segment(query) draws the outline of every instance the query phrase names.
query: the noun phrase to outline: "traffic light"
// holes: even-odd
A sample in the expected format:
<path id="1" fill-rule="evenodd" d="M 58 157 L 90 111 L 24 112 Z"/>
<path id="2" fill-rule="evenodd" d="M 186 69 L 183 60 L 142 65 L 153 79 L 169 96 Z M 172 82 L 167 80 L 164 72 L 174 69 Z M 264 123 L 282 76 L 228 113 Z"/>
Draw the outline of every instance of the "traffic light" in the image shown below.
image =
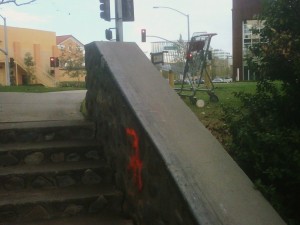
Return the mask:
<path id="1" fill-rule="evenodd" d="M 55 67 L 55 57 L 50 57 L 50 67 Z"/>
<path id="2" fill-rule="evenodd" d="M 59 58 L 57 57 L 50 57 L 50 67 L 59 67 Z"/>
<path id="3" fill-rule="evenodd" d="M 123 22 L 134 21 L 134 5 L 133 0 L 122 0 L 122 18 Z"/>
<path id="4" fill-rule="evenodd" d="M 142 29 L 141 32 L 141 40 L 142 42 L 146 42 L 146 29 Z"/>
<path id="5" fill-rule="evenodd" d="M 193 60 L 193 56 L 192 53 L 188 52 L 186 56 L 186 60 L 188 61 L 192 61 Z"/>
<path id="6" fill-rule="evenodd" d="M 55 66 L 58 67 L 59 67 L 59 58 L 57 56 L 55 59 Z"/>
<path id="7" fill-rule="evenodd" d="M 110 29 L 106 29 L 105 31 L 105 35 L 107 40 L 111 40 L 112 38 L 112 31 Z"/>
<path id="8" fill-rule="evenodd" d="M 10 68 L 13 68 L 15 64 L 14 59 L 15 58 L 10 58 L 9 64 Z"/>
<path id="9" fill-rule="evenodd" d="M 100 2 L 100 17 L 106 21 L 111 21 L 110 12 L 110 0 L 99 0 Z"/>

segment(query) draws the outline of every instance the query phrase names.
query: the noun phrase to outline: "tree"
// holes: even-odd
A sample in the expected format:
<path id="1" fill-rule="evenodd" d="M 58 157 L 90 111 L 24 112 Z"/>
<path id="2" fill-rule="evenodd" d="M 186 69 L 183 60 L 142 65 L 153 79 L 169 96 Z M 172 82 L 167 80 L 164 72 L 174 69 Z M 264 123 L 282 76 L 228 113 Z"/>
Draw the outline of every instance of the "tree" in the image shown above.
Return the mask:
<path id="1" fill-rule="evenodd" d="M 66 71 L 62 74 L 68 76 L 71 78 L 77 78 L 79 84 L 79 82 L 81 77 L 85 76 L 86 75 L 86 71 L 84 65 L 85 62 L 84 53 L 82 49 L 79 45 L 75 44 L 70 44 L 61 49 L 61 56 L 59 57 L 60 67 Z"/>
<path id="2" fill-rule="evenodd" d="M 174 55 L 174 65 L 172 65 L 172 69 L 180 73 L 182 73 L 185 65 L 186 58 L 187 46 L 187 42 L 182 39 L 182 35 L 180 34 L 179 40 L 177 42 L 176 49 L 176 53 Z"/>
<path id="3" fill-rule="evenodd" d="M 31 53 L 28 52 L 25 54 L 24 61 L 25 66 L 26 74 L 25 84 L 29 84 L 33 83 L 33 82 L 35 79 L 35 61 L 34 63 L 33 58 L 31 54 Z"/>
<path id="4" fill-rule="evenodd" d="M 229 152 L 265 196 L 280 213 L 289 224 L 300 224 L 300 217 L 298 209 L 300 198 L 300 106 L 299 102 L 300 96 L 300 24 L 299 20 L 300 8 L 300 0 L 265 0 L 262 13 L 259 17 L 265 27 L 260 31 L 261 42 L 250 48 L 250 54 L 248 60 L 249 65 L 259 77 L 256 94 L 234 93 L 241 101 L 241 106 L 234 108 L 225 108 L 225 120 L 232 136 L 232 144 Z"/>
<path id="5" fill-rule="evenodd" d="M 31 0 L 26 2 L 20 3 L 19 4 L 17 0 L 0 0 L 0 5 L 9 3 L 13 3 L 17 6 L 19 6 L 29 4 L 36 1 L 37 0 Z"/>
<path id="6" fill-rule="evenodd" d="M 220 77 L 225 78 L 225 77 L 229 77 L 230 71 L 228 64 L 228 59 L 224 59 L 216 57 L 213 57 L 212 64 L 212 78 Z"/>
<path id="7" fill-rule="evenodd" d="M 264 27 L 261 33 L 261 43 L 253 46 L 250 50 L 252 53 L 248 60 L 250 65 L 261 78 L 265 80 L 267 79 L 272 81 L 279 80 L 282 82 L 281 88 L 284 95 L 283 99 L 286 105 L 285 107 L 287 111 L 283 111 L 286 116 L 288 112 L 289 118 L 284 118 L 284 123 L 293 124 L 300 128 L 300 117 L 299 119 L 300 105 L 296 103 L 299 101 L 300 95 L 300 23 L 298 18 L 300 11 L 300 0 L 265 0 L 264 5 L 264 12 L 260 18 L 264 22 Z"/>

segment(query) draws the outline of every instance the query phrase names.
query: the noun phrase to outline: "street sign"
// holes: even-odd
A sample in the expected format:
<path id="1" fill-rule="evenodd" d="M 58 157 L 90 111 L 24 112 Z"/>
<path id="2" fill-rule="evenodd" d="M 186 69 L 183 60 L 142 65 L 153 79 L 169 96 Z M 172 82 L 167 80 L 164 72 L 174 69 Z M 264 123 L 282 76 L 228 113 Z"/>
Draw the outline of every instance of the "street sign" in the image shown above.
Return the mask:
<path id="1" fill-rule="evenodd" d="M 151 53 L 151 60 L 153 64 L 157 64 L 165 62 L 163 60 L 163 52 L 159 52 L 157 53 Z"/>
<path id="2" fill-rule="evenodd" d="M 171 50 L 178 50 L 178 47 L 175 45 L 171 45 L 173 46 L 164 46 L 164 50 L 168 50 L 166 51 Z"/>

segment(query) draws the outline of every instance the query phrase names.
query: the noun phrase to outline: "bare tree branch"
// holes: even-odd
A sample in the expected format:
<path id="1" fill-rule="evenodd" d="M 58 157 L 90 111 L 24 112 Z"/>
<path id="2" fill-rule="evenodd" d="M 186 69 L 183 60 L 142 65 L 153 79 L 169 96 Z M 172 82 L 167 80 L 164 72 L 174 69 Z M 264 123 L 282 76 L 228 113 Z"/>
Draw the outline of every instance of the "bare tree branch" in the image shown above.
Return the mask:
<path id="1" fill-rule="evenodd" d="M 0 5 L 9 3 L 13 3 L 17 6 L 19 6 L 29 4 L 36 1 L 37 0 L 30 0 L 26 2 L 22 3 L 18 3 L 17 0 L 0 0 Z"/>

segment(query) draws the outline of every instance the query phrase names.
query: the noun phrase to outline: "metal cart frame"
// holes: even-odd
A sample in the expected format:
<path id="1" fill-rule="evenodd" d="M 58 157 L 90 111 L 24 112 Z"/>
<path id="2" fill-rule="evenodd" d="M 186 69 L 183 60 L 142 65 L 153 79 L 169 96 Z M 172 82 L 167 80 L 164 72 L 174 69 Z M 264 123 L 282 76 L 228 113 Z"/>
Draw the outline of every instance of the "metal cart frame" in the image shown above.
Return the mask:
<path id="1" fill-rule="evenodd" d="M 198 91 L 203 91 L 207 92 L 210 97 L 210 101 L 214 102 L 218 102 L 218 97 L 214 94 L 213 89 L 214 91 L 214 86 L 212 82 L 206 67 L 207 66 L 207 62 L 211 57 L 211 53 L 209 50 L 212 37 L 216 35 L 216 33 L 194 33 L 188 45 L 186 57 L 186 60 L 182 82 L 180 88 L 175 89 L 179 95 L 185 97 L 189 97 L 192 103 L 195 104 L 197 103 L 197 99 L 195 96 Z M 189 85 L 187 88 L 187 84 Z"/>

